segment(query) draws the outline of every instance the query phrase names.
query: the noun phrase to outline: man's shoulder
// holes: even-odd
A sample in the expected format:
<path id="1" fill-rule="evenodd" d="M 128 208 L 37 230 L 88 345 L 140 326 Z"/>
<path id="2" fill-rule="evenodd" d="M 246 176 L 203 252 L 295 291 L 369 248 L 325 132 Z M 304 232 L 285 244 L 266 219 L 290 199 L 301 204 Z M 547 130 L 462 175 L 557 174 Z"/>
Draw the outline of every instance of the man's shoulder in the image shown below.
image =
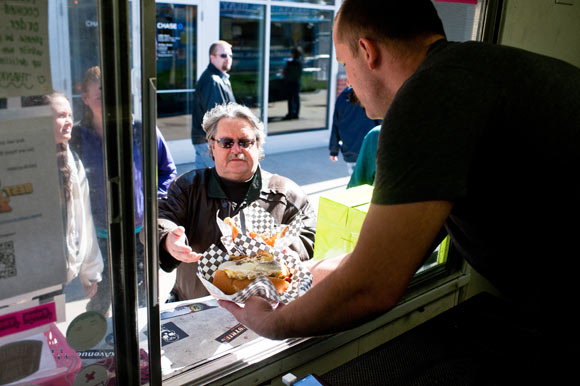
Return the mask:
<path id="1" fill-rule="evenodd" d="M 174 184 L 181 189 L 189 189 L 198 188 L 207 184 L 208 181 L 211 177 L 211 171 L 210 167 L 205 169 L 194 169 L 186 172 L 180 175 L 175 179 Z"/>
<path id="2" fill-rule="evenodd" d="M 198 81 L 198 84 L 201 84 L 206 83 L 212 81 L 215 75 L 219 75 L 214 70 L 209 67 L 204 70 L 204 71 L 201 75 Z"/>
<path id="3" fill-rule="evenodd" d="M 262 169 L 261 171 L 262 175 L 263 190 L 267 190 L 271 192 L 276 193 L 286 194 L 290 192 L 294 192 L 301 191 L 297 183 L 287 177 L 276 174 L 271 173 Z"/>

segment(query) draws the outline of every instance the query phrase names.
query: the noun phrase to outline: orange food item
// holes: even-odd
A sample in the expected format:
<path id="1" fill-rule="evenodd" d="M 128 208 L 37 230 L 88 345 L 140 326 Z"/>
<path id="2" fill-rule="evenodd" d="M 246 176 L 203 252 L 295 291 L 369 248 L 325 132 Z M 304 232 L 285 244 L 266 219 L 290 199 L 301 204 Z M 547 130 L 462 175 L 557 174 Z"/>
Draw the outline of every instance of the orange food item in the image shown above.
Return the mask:
<path id="1" fill-rule="evenodd" d="M 282 231 L 277 234 L 275 234 L 271 236 L 267 233 L 261 234 L 262 239 L 269 245 L 273 247 L 277 239 L 283 237 L 286 232 L 287 232 L 288 228 L 288 226 L 286 226 Z"/>
<path id="2" fill-rule="evenodd" d="M 237 236 L 240 232 L 239 230 L 230 217 L 226 217 L 224 220 L 224 222 L 228 225 L 232 227 L 232 237 L 234 242 Z"/>

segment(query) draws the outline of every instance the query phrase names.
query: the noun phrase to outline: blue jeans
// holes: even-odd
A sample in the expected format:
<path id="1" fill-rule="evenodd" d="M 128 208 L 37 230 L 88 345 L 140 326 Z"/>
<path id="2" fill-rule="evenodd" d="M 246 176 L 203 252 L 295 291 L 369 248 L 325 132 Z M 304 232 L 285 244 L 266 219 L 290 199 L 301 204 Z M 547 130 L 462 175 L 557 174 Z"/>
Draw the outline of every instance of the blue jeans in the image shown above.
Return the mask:
<path id="1" fill-rule="evenodd" d="M 195 152 L 195 156 L 194 169 L 202 169 L 214 167 L 215 163 L 210 154 L 209 148 L 209 144 L 207 141 L 206 143 L 194 144 Z"/>

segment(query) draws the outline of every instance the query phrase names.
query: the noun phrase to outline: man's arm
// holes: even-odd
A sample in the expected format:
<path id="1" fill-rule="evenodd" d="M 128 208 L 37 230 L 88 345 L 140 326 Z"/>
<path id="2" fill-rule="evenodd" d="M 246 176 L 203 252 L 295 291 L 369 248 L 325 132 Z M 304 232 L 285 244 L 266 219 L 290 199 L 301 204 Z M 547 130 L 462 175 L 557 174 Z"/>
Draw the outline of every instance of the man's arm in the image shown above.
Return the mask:
<path id="1" fill-rule="evenodd" d="M 340 112 L 342 104 L 342 93 L 337 99 L 335 103 L 335 108 L 333 116 L 333 122 L 331 130 L 331 134 L 329 140 L 329 145 L 330 161 L 338 161 L 338 154 L 340 150 L 340 146 L 339 141 L 341 140 L 339 131 L 338 127 L 338 123 L 340 119 Z"/>
<path id="2" fill-rule="evenodd" d="M 396 305 L 450 212 L 452 203 L 444 201 L 434 201 L 397 205 L 371 205 L 367 215 L 357 244 L 352 254 L 346 256 L 330 274 L 304 295 L 293 302 L 274 311 L 267 302 L 260 298 L 254 297 L 247 301 L 244 309 L 231 302 L 220 301 L 220 304 L 234 314 L 239 321 L 259 334 L 274 339 L 319 335 L 341 331 L 361 324 L 378 316 Z"/>
<path id="3" fill-rule="evenodd" d="M 228 100 L 222 87 L 218 75 L 213 75 L 207 82 L 204 87 L 199 89 L 200 93 L 200 102 L 202 105 L 204 113 L 210 110 L 216 106 L 227 102 Z"/>
<path id="4" fill-rule="evenodd" d="M 186 229 L 189 212 L 189 196 L 188 191 L 189 183 L 185 176 L 182 180 L 178 179 L 170 186 L 167 197 L 158 200 L 159 212 L 157 223 L 157 227 L 159 242 L 159 259 L 161 268 L 166 272 L 170 272 L 174 269 L 182 262 L 188 262 L 197 261 L 199 255 L 191 250 L 187 243 Z M 143 237 L 143 232 L 141 232 L 141 237 Z"/>

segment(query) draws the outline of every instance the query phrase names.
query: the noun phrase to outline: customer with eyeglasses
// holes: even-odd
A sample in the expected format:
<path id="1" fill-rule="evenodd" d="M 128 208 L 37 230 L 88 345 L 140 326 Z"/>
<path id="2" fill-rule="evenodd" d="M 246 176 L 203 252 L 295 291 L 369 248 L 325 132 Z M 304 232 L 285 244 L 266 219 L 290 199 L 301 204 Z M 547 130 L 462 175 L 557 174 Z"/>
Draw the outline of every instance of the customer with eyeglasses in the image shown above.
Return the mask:
<path id="1" fill-rule="evenodd" d="M 221 233 L 216 220 L 216 212 L 222 219 L 235 216 L 244 208 L 255 202 L 272 215 L 278 224 L 290 224 L 297 216 L 302 215 L 303 227 L 299 238 L 289 248 L 303 260 L 312 258 L 315 236 L 316 214 L 307 197 L 296 183 L 287 178 L 267 172 L 260 167 L 259 162 L 264 156 L 263 149 L 265 138 L 262 124 L 249 108 L 233 103 L 216 106 L 204 116 L 203 127 L 212 157 L 215 161 L 215 167 L 190 171 L 177 178 L 169 189 L 167 198 L 160 201 L 158 227 L 160 244 L 159 255 L 161 268 L 169 273 L 177 268 L 176 281 L 173 292 L 176 300 L 186 300 L 208 295 L 205 288 L 196 276 L 198 261 L 202 253 L 213 244 L 223 247 L 220 240 Z"/>
<path id="2" fill-rule="evenodd" d="M 214 166 L 214 162 L 209 153 L 209 145 L 202 127 L 202 121 L 204 114 L 217 105 L 236 101 L 233 92 L 228 73 L 231 68 L 233 59 L 232 50 L 232 46 L 228 42 L 220 40 L 215 42 L 211 45 L 209 50 L 210 62 L 198 81 L 194 95 L 191 136 L 193 145 L 195 149 L 195 159 L 194 168 L 197 169 L 209 168 Z"/>

